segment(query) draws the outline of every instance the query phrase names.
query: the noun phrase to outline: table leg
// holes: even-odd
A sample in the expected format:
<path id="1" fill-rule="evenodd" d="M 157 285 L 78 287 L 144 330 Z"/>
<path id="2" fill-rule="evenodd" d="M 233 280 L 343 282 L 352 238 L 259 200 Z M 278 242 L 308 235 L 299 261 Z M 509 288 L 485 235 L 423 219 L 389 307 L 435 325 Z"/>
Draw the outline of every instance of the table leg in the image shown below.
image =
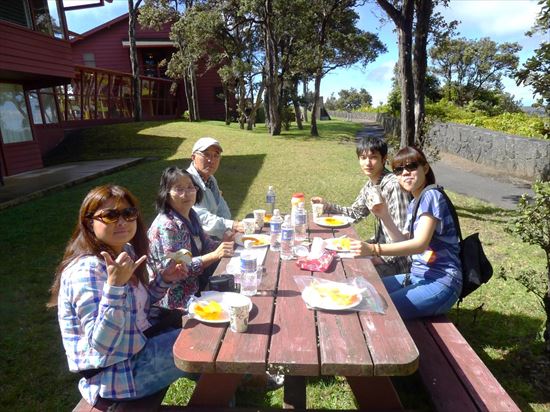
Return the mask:
<path id="1" fill-rule="evenodd" d="M 286 375 L 284 379 L 284 390 L 283 409 L 306 409 L 306 378 L 303 376 L 292 376 Z"/>
<path id="2" fill-rule="evenodd" d="M 355 396 L 360 410 L 378 410 L 391 409 L 396 410 L 403 409 L 400 399 L 389 377 L 353 377 L 346 377 L 346 378 L 351 389 Z"/>
<path id="3" fill-rule="evenodd" d="M 213 374 L 203 373 L 197 382 L 193 393 L 188 403 L 189 406 L 228 406 L 233 399 L 237 388 L 242 379 L 243 375 L 241 374 Z"/>

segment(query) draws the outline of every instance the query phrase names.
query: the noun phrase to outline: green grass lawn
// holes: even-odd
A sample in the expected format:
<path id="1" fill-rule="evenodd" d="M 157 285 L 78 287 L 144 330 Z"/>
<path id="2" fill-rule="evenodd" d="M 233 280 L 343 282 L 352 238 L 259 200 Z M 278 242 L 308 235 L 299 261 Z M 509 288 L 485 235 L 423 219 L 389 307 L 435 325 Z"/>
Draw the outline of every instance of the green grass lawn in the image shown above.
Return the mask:
<path id="1" fill-rule="evenodd" d="M 215 136 L 225 148 L 221 165 L 216 176 L 235 217 L 240 218 L 263 204 L 268 185 L 273 185 L 277 193 L 278 207 L 288 211 L 292 192 L 303 191 L 309 197 L 317 194 L 343 204 L 351 204 L 365 180 L 358 166 L 353 143 L 359 124 L 334 120 L 319 123 L 321 138 L 307 137 L 308 131 L 293 130 L 271 138 L 261 125 L 254 132 L 241 131 L 236 125 L 226 126 L 220 122 L 149 122 L 98 127 L 75 134 L 48 160 L 50 164 L 67 161 L 130 157 L 148 157 L 147 161 L 114 174 L 63 190 L 0 212 L 1 288 L 0 301 L 0 404 L 7 410 L 68 410 L 78 402 L 77 377 L 68 372 L 55 312 L 44 308 L 52 276 L 76 221 L 79 205 L 89 189 L 97 185 L 111 182 L 127 186 L 140 200 L 146 223 L 150 223 L 154 217 L 153 204 L 161 172 L 168 165 L 188 166 L 192 144 L 201 136 Z M 545 315 L 537 301 L 515 282 L 496 277 L 464 301 L 458 313 L 455 308 L 450 315 L 468 341 L 523 410 L 550 410 L 550 392 L 548 358 L 543 358 L 540 328 Z M 450 193 L 459 213 L 464 233 L 479 232 L 497 273 L 502 266 L 512 271 L 528 268 L 542 269 L 545 263 L 542 250 L 523 244 L 503 231 L 512 213 L 479 201 Z M 354 408 L 354 401 L 344 380 L 340 378 L 310 379 L 308 386 L 308 408 Z M 394 380 L 407 408 L 428 409 L 416 376 Z M 244 391 L 238 394 L 237 403 L 242 406 L 282 406 L 282 390 L 272 391 Z M 172 386 L 164 402 L 170 404 L 185 404 L 194 384 L 181 379 Z M 372 222 L 368 219 L 356 226 L 359 233 L 364 238 L 372 236 Z"/>

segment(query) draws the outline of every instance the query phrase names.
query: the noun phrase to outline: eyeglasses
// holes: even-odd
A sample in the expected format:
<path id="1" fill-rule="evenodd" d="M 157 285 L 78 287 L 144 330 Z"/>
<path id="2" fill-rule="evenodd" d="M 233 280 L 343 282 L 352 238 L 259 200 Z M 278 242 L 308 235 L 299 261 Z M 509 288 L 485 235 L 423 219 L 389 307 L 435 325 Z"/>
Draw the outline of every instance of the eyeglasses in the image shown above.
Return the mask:
<path id="1" fill-rule="evenodd" d="M 173 192 L 177 194 L 190 193 L 196 192 L 197 190 L 198 189 L 194 186 L 192 187 L 185 188 L 181 187 L 174 187 L 170 190 Z"/>
<path id="2" fill-rule="evenodd" d="M 404 170 L 407 170 L 408 172 L 412 172 L 417 170 L 419 166 L 420 166 L 418 162 L 412 162 L 402 166 L 397 166 L 393 168 L 393 173 L 398 176 L 402 174 Z"/>
<path id="3" fill-rule="evenodd" d="M 206 152 L 197 151 L 196 153 L 200 155 L 206 159 L 207 160 L 211 162 L 219 160 L 221 158 L 221 154 L 216 152 L 212 153 Z"/>
<path id="4" fill-rule="evenodd" d="M 139 213 L 138 209 L 133 207 L 129 207 L 124 209 L 107 209 L 103 210 L 96 215 L 87 216 L 92 219 L 100 221 L 103 223 L 108 224 L 117 223 L 121 216 L 125 221 L 130 222 L 137 220 Z"/>

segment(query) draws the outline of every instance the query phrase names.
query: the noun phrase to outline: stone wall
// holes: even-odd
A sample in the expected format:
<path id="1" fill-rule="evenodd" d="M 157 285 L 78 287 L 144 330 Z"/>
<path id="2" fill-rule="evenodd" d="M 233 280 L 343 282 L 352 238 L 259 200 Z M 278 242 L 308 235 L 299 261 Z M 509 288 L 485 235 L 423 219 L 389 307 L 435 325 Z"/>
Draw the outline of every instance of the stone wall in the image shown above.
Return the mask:
<path id="1" fill-rule="evenodd" d="M 523 137 L 466 125 L 451 123 L 435 123 L 430 132 L 434 145 L 444 152 L 456 155 L 474 162 L 499 169 L 508 174 L 524 178 L 550 180 L 550 141 Z M 383 113 L 363 113 L 329 112 L 331 116 L 356 121 L 368 121 L 380 123 L 384 127 L 385 133 L 395 135 L 400 133 L 399 120 Z"/>

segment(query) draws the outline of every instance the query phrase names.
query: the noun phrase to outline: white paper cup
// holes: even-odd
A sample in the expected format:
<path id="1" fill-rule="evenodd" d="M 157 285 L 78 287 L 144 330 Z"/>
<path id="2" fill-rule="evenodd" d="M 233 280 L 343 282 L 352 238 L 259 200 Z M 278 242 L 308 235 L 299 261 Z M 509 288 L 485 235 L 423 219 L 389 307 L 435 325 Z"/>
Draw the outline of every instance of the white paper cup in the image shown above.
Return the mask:
<path id="1" fill-rule="evenodd" d="M 321 216 L 323 213 L 324 205 L 321 203 L 311 203 L 312 213 L 313 218 L 314 220 Z"/>
<path id="2" fill-rule="evenodd" d="M 244 233 L 247 234 L 254 234 L 255 232 L 255 219 L 253 218 L 246 218 L 242 220 L 242 221 L 244 228 Z"/>
<path id="3" fill-rule="evenodd" d="M 264 221 L 266 213 L 266 210 L 262 209 L 258 209 L 253 211 L 256 226 L 256 230 L 260 230 L 262 229 L 264 225 Z"/>
<path id="4" fill-rule="evenodd" d="M 239 299 L 237 296 L 229 305 L 230 329 L 234 332 L 242 333 L 246 331 L 248 327 L 249 311 L 249 303 L 248 299 Z"/>

